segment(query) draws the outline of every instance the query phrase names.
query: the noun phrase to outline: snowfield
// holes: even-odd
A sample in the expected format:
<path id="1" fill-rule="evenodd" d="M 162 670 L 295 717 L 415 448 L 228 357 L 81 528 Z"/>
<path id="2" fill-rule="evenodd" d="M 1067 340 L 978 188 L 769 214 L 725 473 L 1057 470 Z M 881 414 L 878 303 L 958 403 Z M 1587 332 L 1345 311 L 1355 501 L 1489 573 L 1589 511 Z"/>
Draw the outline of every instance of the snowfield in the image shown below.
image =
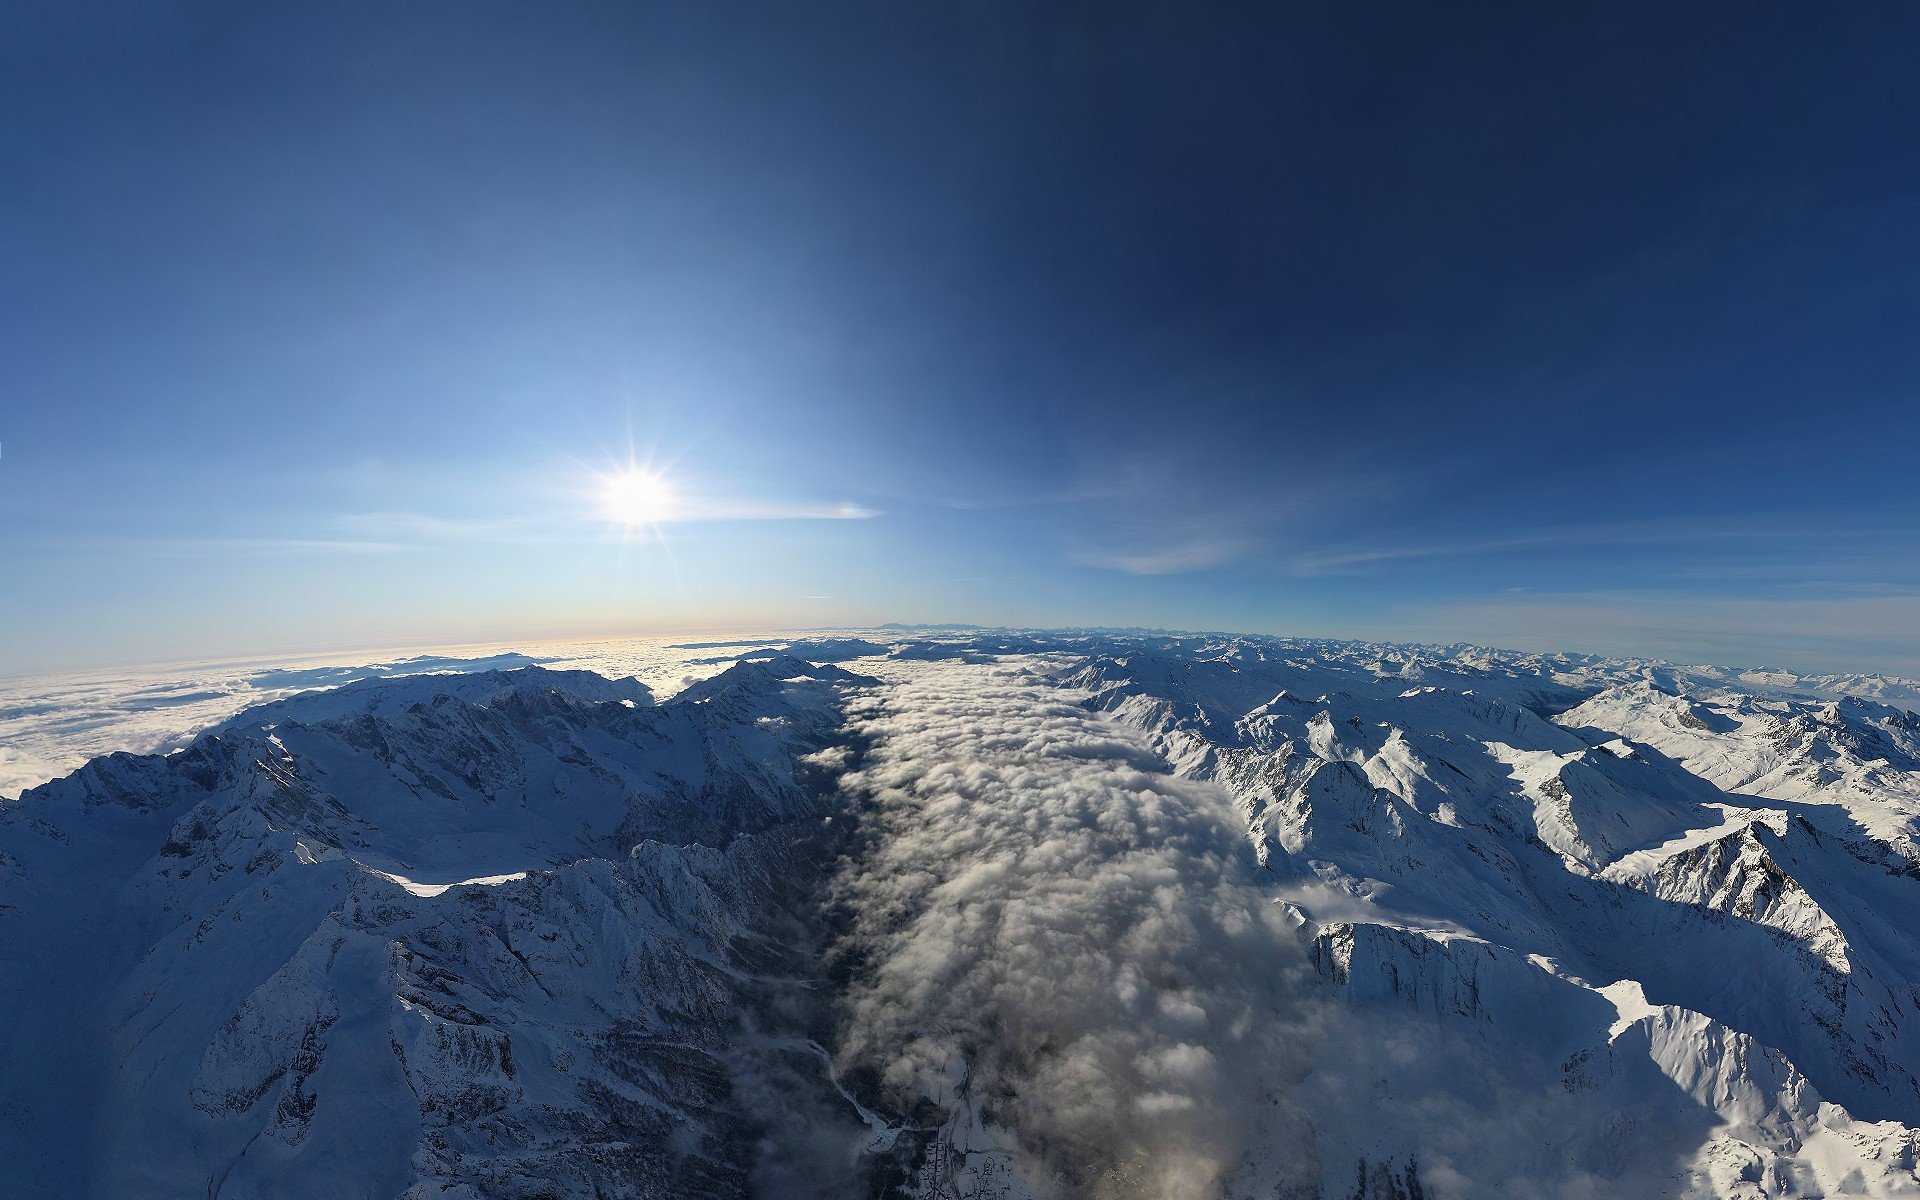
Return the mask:
<path id="1" fill-rule="evenodd" d="M 608 646 L 352 664 L 204 669 L 143 680 L 13 681 L 0 714 L 0 764 L 28 783 L 105 738 L 170 754 L 108 754 L 0 804 L 0 1191 L 20 1197 L 905 1197 L 929 1200 L 1920 1196 L 1920 684 L 1872 676 L 1807 677 L 1579 656 L 1220 635 L 892 630 L 721 646 Z"/>

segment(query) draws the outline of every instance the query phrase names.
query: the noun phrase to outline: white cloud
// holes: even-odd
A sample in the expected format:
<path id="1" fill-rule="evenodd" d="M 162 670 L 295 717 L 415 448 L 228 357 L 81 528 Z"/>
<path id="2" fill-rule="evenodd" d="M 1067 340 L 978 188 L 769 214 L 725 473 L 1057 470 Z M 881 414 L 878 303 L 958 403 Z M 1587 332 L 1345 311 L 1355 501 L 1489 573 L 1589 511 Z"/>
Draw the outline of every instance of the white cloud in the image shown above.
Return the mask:
<path id="1" fill-rule="evenodd" d="M 1304 1069 L 1300 946 L 1246 875 L 1252 858 L 1231 801 L 1215 787 L 1173 779 L 1136 735 L 1079 706 L 1017 665 L 921 664 L 855 713 L 854 732 L 875 742 L 871 757 L 844 783 L 861 806 L 864 849 L 838 885 L 854 924 L 845 951 L 859 966 L 845 996 L 843 1068 L 871 1073 L 910 1120 L 974 1122 L 1008 1137 L 1007 1161 L 1039 1196 L 1210 1198 L 1238 1170 L 1279 1093 Z"/>
<path id="2" fill-rule="evenodd" d="M 0 801 L 75 769 L 96 756 L 113 752 L 164 753 L 186 746 L 198 733 L 249 707 L 315 687 L 333 686 L 356 678 L 411 671 L 447 671 L 515 665 L 499 656 L 516 648 L 556 669 L 591 669 L 613 677 L 639 676 L 661 699 L 726 664 L 699 661 L 698 651 L 673 645 L 669 639 L 626 639 L 609 641 L 442 647 L 423 659 L 429 648 L 358 655 L 323 655 L 133 668 L 0 679 Z"/>

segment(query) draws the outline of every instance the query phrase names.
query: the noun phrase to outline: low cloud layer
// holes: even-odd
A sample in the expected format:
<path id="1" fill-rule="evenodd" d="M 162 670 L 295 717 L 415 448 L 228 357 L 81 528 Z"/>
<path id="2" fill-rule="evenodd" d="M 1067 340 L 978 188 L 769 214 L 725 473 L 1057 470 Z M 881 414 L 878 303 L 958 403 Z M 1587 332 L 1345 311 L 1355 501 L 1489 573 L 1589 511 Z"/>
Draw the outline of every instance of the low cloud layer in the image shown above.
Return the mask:
<path id="1" fill-rule="evenodd" d="M 1302 1073 L 1310 1044 L 1300 948 L 1275 909 L 1245 878 L 1250 854 L 1231 801 L 1216 789 L 1171 778 L 1144 744 L 1018 665 L 930 665 L 867 701 L 854 724 L 875 750 L 845 785 L 864 808 L 861 853 L 841 876 L 838 898 L 852 919 L 845 951 L 855 967 L 844 1002 L 842 1073 L 867 1080 L 911 1124 L 943 1127 L 946 1141 L 974 1153 L 935 1164 L 934 1194 L 949 1194 L 989 1172 L 1021 1180 L 1036 1197 L 1209 1197 L 1248 1172 L 1258 1124 L 1277 1119 L 1276 1101 Z"/>
<path id="2" fill-rule="evenodd" d="M 119 751 L 142 754 L 169 752 L 247 708 L 313 688 L 332 687 L 357 680 L 423 672 L 483 671 L 539 663 L 558 669 L 589 669 L 616 678 L 635 675 L 662 699 L 730 664 L 733 659 L 702 658 L 660 639 L 627 639 L 607 642 L 552 642 L 506 647 L 460 647 L 401 657 L 302 656 L 283 659 L 198 663 L 0 679 L 0 803 L 77 768 L 96 756 Z"/>

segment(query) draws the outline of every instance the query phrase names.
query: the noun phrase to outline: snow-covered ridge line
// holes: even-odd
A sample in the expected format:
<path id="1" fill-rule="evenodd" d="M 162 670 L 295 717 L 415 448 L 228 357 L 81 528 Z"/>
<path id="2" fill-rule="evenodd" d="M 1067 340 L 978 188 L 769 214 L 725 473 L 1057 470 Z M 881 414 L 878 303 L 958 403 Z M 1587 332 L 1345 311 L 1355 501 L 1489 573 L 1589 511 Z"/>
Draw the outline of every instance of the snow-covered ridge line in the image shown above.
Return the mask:
<path id="1" fill-rule="evenodd" d="M 1558 675 L 1576 683 L 1584 677 L 1644 677 L 1666 688 L 1713 686 L 1749 693 L 1816 699 L 1854 696 L 1920 712 L 1920 680 L 1875 674 L 1799 674 L 1777 669 L 1748 669 L 1569 654 L 1541 654 L 1464 644 L 1424 645 L 1136 631 L 1062 630 L 967 630 L 895 626 L 829 632 L 797 638 L 792 634 L 709 642 L 677 642 L 662 638 L 590 642 L 523 643 L 512 647 L 459 647 L 362 662 L 339 658 L 159 667 L 0 679 L 0 802 L 108 752 L 152 753 L 182 748 L 194 735 L 257 703 L 317 688 L 423 672 L 461 672 L 525 665 L 592 670 L 613 677 L 636 676 L 658 695 L 667 695 L 745 655 L 762 654 L 790 646 L 823 663 L 900 648 L 966 641 L 1000 650 L 1097 644 L 1117 637 L 1143 645 L 1213 647 L 1244 641 L 1291 648 L 1303 656 L 1368 665 L 1379 672 L 1418 672 L 1436 664 L 1460 671 L 1522 663 L 1537 674 Z"/>
<path id="2" fill-rule="evenodd" d="M 1799 698 L 1676 667 L 1566 656 L 1208 635 L 893 630 L 714 648 L 642 680 L 566 664 L 383 679 L 273 700 L 159 756 L 109 755 L 0 807 L 0 1154 L 19 1195 L 405 1196 L 877 1197 L 898 1186 L 919 1199 L 1319 1197 L 1920 1195 L 1920 717 L 1875 700 Z"/>
<path id="3" fill-rule="evenodd" d="M 1356 1030 L 1335 1035 L 1301 1091 L 1324 1150 L 1358 1163 L 1365 1194 L 1380 1162 L 1414 1162 L 1432 1192 L 1740 1196 L 1852 1193 L 1912 1196 L 1920 1109 L 1920 1043 L 1911 1022 L 1920 969 L 1913 843 L 1920 798 L 1920 720 L 1875 702 L 1792 699 L 1620 664 L 1581 664 L 1572 672 L 1524 659 L 1379 664 L 1306 656 L 1257 638 L 1203 648 L 1124 644 L 1091 656 L 1067 677 L 1152 737 L 1191 778 L 1220 780 L 1240 798 L 1251 839 Z"/>
<path id="4" fill-rule="evenodd" d="M 14 1195 L 481 1195 L 511 1179 L 652 1195 L 737 1195 L 755 1160 L 729 1093 L 732 1013 L 760 971 L 787 952 L 757 943 L 777 928 L 786 885 L 824 795 L 805 763 L 837 729 L 843 696 L 862 682 L 844 670 L 787 659 L 738 666 L 657 707 L 634 682 L 539 668 L 397 679 L 278 701 L 228 722 L 170 757 L 111 756 L 0 811 L 0 1089 L 20 1100 L 0 1114 L 0 1150 Z"/>

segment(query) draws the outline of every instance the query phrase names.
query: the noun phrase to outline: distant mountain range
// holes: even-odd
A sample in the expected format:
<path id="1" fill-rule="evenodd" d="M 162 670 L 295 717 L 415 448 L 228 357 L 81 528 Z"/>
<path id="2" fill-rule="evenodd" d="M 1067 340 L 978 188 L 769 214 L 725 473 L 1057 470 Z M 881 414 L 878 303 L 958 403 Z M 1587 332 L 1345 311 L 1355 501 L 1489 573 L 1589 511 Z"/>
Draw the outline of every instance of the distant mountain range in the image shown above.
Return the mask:
<path id="1" fill-rule="evenodd" d="M 804 639 L 712 644 L 738 660 L 676 690 L 514 658 L 272 679 L 273 688 L 342 683 L 247 708 L 166 755 L 110 754 L 0 805 L 0 1159 L 10 1197 L 805 1197 L 1396 1200 L 1490 1196 L 1920 1196 L 1920 682 L 1484 650 L 1236 636 L 896 627 Z"/>

